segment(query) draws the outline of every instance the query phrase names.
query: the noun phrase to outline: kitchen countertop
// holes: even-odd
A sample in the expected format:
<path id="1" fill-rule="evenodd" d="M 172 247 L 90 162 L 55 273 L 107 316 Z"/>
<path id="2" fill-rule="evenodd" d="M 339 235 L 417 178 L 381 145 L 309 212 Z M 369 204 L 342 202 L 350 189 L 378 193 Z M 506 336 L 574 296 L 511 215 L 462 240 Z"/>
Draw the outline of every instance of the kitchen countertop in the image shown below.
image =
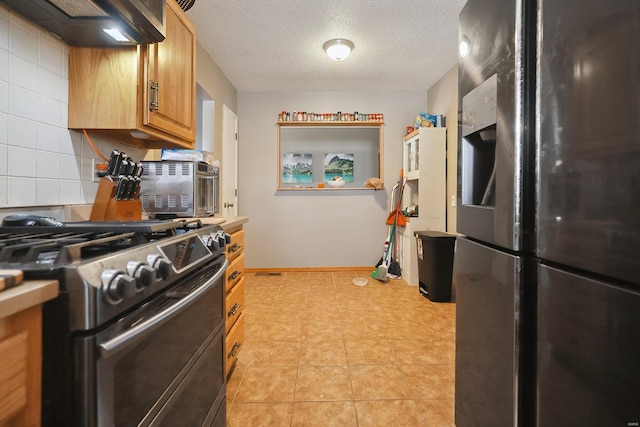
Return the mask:
<path id="1" fill-rule="evenodd" d="M 31 307 L 40 304 L 57 297 L 59 292 L 58 281 L 54 280 L 32 280 L 25 281 L 19 285 L 0 292 L 0 319 L 14 314 Z"/>
<path id="2" fill-rule="evenodd" d="M 176 220 L 194 220 L 196 219 L 201 221 L 201 223 L 205 225 L 218 224 L 221 226 L 224 231 L 227 231 L 237 227 L 249 221 L 249 217 L 239 216 L 235 217 L 209 217 L 187 218 L 180 218 Z"/>

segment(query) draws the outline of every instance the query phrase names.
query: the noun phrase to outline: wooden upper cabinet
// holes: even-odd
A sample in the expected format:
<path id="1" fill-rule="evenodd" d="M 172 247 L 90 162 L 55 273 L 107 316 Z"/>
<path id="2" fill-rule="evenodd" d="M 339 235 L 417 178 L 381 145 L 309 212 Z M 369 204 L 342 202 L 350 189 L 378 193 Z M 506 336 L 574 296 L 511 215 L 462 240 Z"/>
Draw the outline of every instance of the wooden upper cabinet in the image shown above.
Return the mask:
<path id="1" fill-rule="evenodd" d="M 69 51 L 69 129 L 85 129 L 91 133 L 150 148 L 172 147 L 193 148 L 195 143 L 196 108 L 196 43 L 195 28 L 189 19 L 174 0 L 168 0 L 166 12 L 166 37 L 163 42 L 145 45 L 110 48 L 80 47 L 71 47 Z"/>

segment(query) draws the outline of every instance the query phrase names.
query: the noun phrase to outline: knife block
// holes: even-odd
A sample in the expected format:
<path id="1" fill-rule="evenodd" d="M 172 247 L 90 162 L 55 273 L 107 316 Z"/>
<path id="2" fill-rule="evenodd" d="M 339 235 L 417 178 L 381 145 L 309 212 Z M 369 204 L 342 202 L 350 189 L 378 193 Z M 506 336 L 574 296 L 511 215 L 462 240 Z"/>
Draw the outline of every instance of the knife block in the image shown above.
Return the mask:
<path id="1" fill-rule="evenodd" d="M 116 183 L 106 178 L 101 178 L 92 209 L 90 217 L 90 221 L 133 221 L 142 219 L 142 202 L 138 199 L 139 195 L 139 189 L 135 195 L 133 200 L 115 200 Z"/>

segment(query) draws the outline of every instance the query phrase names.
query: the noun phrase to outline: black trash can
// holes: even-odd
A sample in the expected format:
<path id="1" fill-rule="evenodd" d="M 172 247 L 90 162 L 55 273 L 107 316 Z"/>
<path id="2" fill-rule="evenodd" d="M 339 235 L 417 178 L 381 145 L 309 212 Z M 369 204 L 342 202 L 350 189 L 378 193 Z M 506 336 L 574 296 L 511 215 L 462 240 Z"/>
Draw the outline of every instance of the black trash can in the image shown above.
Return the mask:
<path id="1" fill-rule="evenodd" d="M 435 231 L 416 231 L 415 235 L 417 242 L 419 283 L 419 292 L 433 302 L 450 302 L 452 299 L 452 277 L 454 250 L 456 235 Z"/>

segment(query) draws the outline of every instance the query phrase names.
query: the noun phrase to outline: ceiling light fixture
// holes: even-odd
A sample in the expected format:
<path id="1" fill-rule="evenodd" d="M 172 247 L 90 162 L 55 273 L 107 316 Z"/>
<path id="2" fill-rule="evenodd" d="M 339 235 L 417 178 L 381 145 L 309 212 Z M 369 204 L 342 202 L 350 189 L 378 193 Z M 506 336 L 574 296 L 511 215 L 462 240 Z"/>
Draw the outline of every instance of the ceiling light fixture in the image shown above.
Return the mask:
<path id="1" fill-rule="evenodd" d="M 337 38 L 328 41 L 324 43 L 323 48 L 331 59 L 335 61 L 341 61 L 347 58 L 351 52 L 354 48 L 354 44 L 350 41 L 345 39 L 341 39 Z"/>

